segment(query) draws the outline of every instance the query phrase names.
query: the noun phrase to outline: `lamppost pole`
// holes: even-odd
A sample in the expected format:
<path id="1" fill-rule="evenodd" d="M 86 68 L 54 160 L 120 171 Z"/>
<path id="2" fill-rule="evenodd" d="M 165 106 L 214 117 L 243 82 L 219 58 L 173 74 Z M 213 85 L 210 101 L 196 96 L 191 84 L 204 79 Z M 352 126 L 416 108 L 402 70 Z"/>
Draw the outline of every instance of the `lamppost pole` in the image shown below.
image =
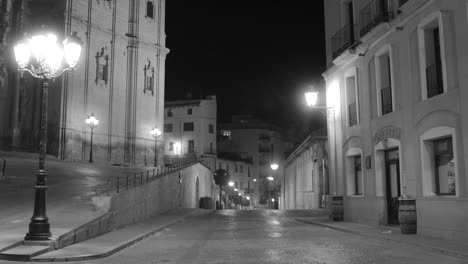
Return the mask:
<path id="1" fill-rule="evenodd" d="M 272 163 L 270 166 L 273 172 L 273 177 L 268 177 L 269 182 L 274 180 L 276 170 L 278 170 L 279 165 L 276 163 Z M 270 201 L 270 191 L 267 193 L 269 193 L 268 198 L 269 200 L 267 201 Z M 273 209 L 275 209 L 274 206 L 274 202 L 272 199 L 273 205 Z M 268 185 L 268 190 L 269 188 L 269 183 Z"/>
<path id="2" fill-rule="evenodd" d="M 90 155 L 89 162 L 92 163 L 93 161 L 93 131 L 95 127 L 99 124 L 99 120 L 96 119 L 93 113 L 89 116 L 88 117 L 85 121 L 88 126 L 91 130 L 90 137 Z"/>
<path id="3" fill-rule="evenodd" d="M 48 95 L 49 81 L 59 76 L 67 70 L 72 70 L 78 61 L 81 50 L 81 40 L 74 34 L 70 36 L 60 45 L 57 41 L 57 37 L 52 34 L 35 36 L 23 42 L 18 44 L 14 47 L 15 57 L 20 73 L 28 72 L 34 77 L 42 80 L 41 122 L 40 133 L 39 169 L 36 175 L 36 183 L 34 187 L 35 192 L 34 203 L 34 211 L 25 240 L 30 241 L 49 241 L 51 236 L 50 226 L 46 212 L 47 182 L 46 177 L 45 163 L 47 143 L 47 123 Z"/>
<path id="4" fill-rule="evenodd" d="M 157 155 L 158 157 L 157 148 L 157 142 L 158 138 L 161 134 L 162 133 L 160 129 L 159 129 L 155 126 L 150 132 L 150 133 L 153 137 L 155 140 L 154 160 L 154 167 L 156 167 L 158 166 L 157 161 Z"/>

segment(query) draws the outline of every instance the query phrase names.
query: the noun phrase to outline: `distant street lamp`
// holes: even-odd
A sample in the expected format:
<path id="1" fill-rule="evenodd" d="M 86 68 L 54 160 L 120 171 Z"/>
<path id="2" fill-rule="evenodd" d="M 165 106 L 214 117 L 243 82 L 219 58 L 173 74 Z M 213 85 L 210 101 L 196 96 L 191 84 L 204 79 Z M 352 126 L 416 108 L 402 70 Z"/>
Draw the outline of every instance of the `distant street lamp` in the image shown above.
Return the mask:
<path id="1" fill-rule="evenodd" d="M 154 158 L 154 167 L 157 167 L 157 154 L 158 156 L 157 149 L 157 141 L 158 137 L 162 134 L 161 130 L 156 127 L 154 127 L 150 132 L 150 133 L 153 137 L 155 139 L 155 143 Z"/>
<path id="2" fill-rule="evenodd" d="M 90 127 L 91 131 L 90 136 L 90 149 L 89 162 L 92 163 L 93 161 L 93 131 L 96 126 L 98 126 L 99 122 L 100 121 L 96 119 L 93 113 L 89 116 L 88 117 L 85 121 L 88 127 Z"/>
<path id="3" fill-rule="evenodd" d="M 231 187 L 235 185 L 236 184 L 232 181 L 231 181 L 227 184 Z"/>
<path id="4" fill-rule="evenodd" d="M 258 179 L 253 179 L 253 182 L 256 182 L 257 180 Z"/>
<path id="5" fill-rule="evenodd" d="M 237 192 L 239 190 L 237 188 L 233 188 L 235 189 L 233 190 Z"/>
<path id="6" fill-rule="evenodd" d="M 266 178 L 270 181 L 273 181 L 275 179 L 271 176 L 269 176 Z"/>
<path id="7" fill-rule="evenodd" d="M 270 166 L 273 171 L 276 171 L 278 169 L 279 165 L 275 163 L 272 163 Z"/>
<path id="8" fill-rule="evenodd" d="M 34 208 L 34 212 L 29 225 L 29 232 L 25 235 L 25 240 L 32 241 L 45 241 L 50 240 L 51 235 L 50 226 L 46 212 L 46 192 L 47 188 L 45 164 L 47 141 L 47 123 L 48 93 L 49 81 L 58 77 L 67 70 L 72 70 L 77 63 L 81 52 L 81 41 L 74 33 L 63 41 L 63 43 L 58 43 L 57 38 L 54 34 L 40 35 L 34 36 L 18 44 L 14 47 L 15 59 L 18 65 L 18 69 L 22 76 L 24 72 L 28 72 L 34 77 L 42 80 L 41 128 L 40 138 L 39 167 L 36 177 Z"/>

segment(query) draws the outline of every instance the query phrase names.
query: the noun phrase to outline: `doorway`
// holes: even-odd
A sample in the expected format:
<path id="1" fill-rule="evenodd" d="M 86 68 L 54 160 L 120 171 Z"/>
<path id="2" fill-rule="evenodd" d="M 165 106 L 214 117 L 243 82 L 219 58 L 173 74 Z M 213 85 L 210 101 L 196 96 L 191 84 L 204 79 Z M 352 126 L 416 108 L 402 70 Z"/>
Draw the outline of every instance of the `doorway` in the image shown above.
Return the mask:
<path id="1" fill-rule="evenodd" d="M 390 225 L 399 225 L 398 215 L 399 203 L 398 197 L 399 197 L 401 193 L 400 188 L 400 174 L 399 153 L 399 149 L 391 149 L 385 151 L 385 168 L 386 190 L 386 195 L 388 223 Z"/>
<path id="2" fill-rule="evenodd" d="M 199 179 L 197 176 L 196 180 L 196 184 L 195 188 L 196 186 L 195 195 L 195 208 L 199 208 L 200 199 L 199 194 Z"/>

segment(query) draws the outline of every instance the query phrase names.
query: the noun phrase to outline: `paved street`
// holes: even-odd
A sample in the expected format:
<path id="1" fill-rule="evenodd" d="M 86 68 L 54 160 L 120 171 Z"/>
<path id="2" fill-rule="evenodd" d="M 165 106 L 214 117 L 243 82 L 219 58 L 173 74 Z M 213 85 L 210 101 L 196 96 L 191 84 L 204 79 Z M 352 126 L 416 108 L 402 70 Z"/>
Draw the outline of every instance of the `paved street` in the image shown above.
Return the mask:
<path id="1" fill-rule="evenodd" d="M 380 264 L 395 263 L 428 264 L 432 263 L 457 264 L 468 263 L 468 260 L 464 260 L 423 249 L 389 241 L 368 238 L 298 221 L 293 217 L 300 217 L 305 213 L 298 211 L 271 211 L 262 210 L 240 211 L 229 210 L 190 217 L 184 221 L 145 240 L 104 259 L 84 261 L 74 263 L 116 263 L 178 263 L 182 264 L 193 263 L 288 263 L 353 264 L 376 263 Z"/>

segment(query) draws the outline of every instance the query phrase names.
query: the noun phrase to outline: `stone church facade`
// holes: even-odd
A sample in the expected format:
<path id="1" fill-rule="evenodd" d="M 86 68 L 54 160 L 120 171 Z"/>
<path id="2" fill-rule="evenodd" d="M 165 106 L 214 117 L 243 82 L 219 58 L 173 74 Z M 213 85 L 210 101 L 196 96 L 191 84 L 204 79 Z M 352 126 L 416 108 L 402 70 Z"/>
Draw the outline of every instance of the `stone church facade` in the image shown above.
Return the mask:
<path id="1" fill-rule="evenodd" d="M 14 61 L 13 46 L 25 35 L 33 35 L 39 32 L 53 32 L 61 39 L 74 32 L 82 39 L 82 49 L 80 59 L 74 71 L 66 73 L 49 84 L 48 137 L 47 153 L 68 160 L 87 160 L 89 156 L 90 129 L 85 124 L 86 116 L 93 114 L 100 121 L 99 126 L 94 129 L 93 154 L 95 161 L 125 164 L 151 164 L 154 159 L 154 140 L 149 132 L 154 126 L 163 129 L 165 59 L 169 51 L 165 46 L 165 0 L 3 0 L 0 5 L 1 19 L 0 25 L 1 41 L 0 66 L 0 149 L 9 150 L 34 152 L 38 149 L 41 105 L 40 80 L 35 79 L 27 73 L 21 78 Z M 161 161 L 163 150 L 157 152 Z"/>

